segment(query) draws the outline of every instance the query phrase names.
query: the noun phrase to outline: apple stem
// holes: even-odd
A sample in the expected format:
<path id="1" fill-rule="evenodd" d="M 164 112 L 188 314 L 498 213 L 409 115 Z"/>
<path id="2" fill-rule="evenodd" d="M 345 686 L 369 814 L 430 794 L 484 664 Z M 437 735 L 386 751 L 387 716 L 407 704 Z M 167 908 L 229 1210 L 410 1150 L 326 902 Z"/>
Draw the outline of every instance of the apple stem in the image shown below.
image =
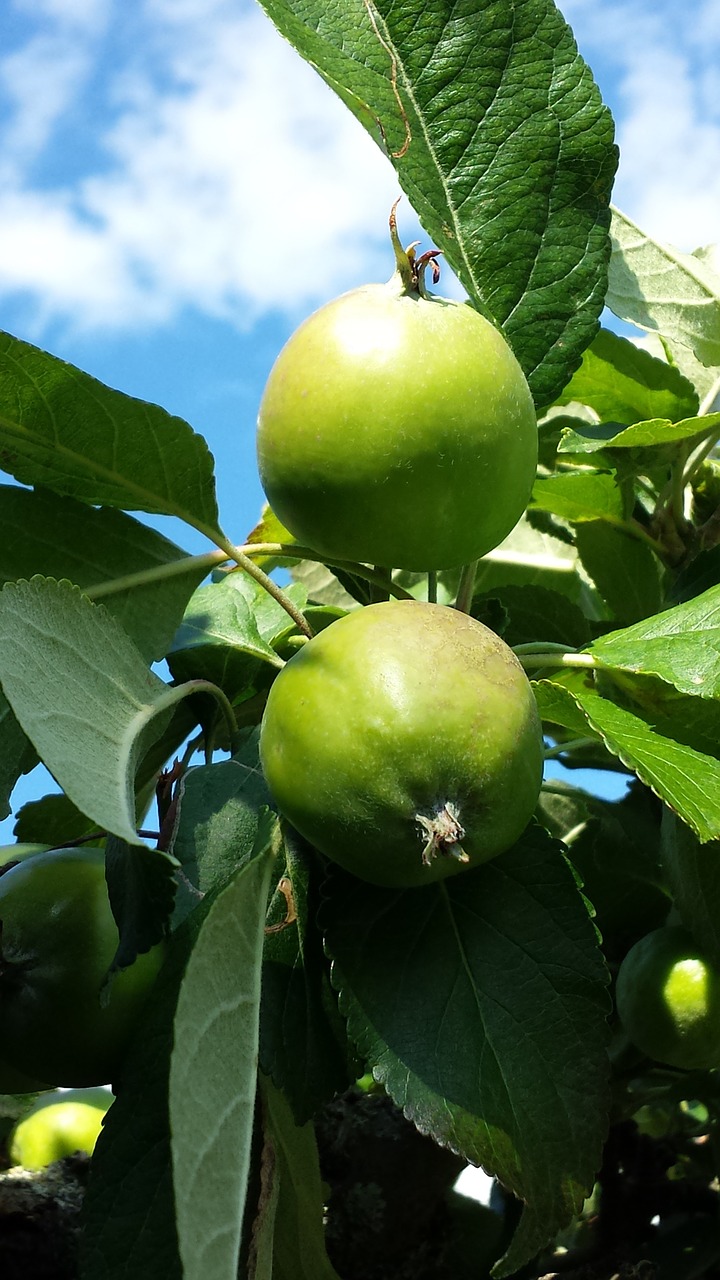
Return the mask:
<path id="1" fill-rule="evenodd" d="M 388 571 L 384 569 L 375 569 L 365 564 L 322 556 L 316 551 L 296 543 L 283 543 L 260 542 L 245 544 L 237 549 L 250 558 L 254 555 L 278 557 L 291 559 L 308 560 L 321 563 L 331 569 L 340 568 L 363 578 L 370 584 L 384 586 L 389 594 L 399 599 L 414 600 L 413 594 L 388 577 Z M 236 571 L 232 569 L 227 572 Z"/>
<path id="2" fill-rule="evenodd" d="M 598 739 L 586 736 L 559 743 L 543 751 L 543 759 L 549 760 L 583 747 L 598 745 Z"/>
<path id="3" fill-rule="evenodd" d="M 548 647 L 534 651 L 528 651 L 524 645 L 519 645 L 513 650 L 524 668 L 543 667 L 564 667 L 588 669 L 592 670 L 600 665 L 592 654 L 586 652 L 564 651 L 549 651 Z"/>
<path id="4" fill-rule="evenodd" d="M 459 612 L 470 613 L 473 599 L 475 583 L 479 562 L 476 560 L 464 566 L 461 572 L 456 599 L 454 606 Z"/>
<path id="5" fill-rule="evenodd" d="M 401 199 L 400 196 L 392 206 L 389 218 L 390 236 L 396 263 L 396 275 L 399 279 L 405 293 L 411 295 L 427 296 L 424 280 L 426 270 L 430 265 L 433 283 L 437 284 L 440 277 L 440 269 L 436 260 L 443 251 L 436 249 L 431 249 L 417 257 L 415 251 L 420 241 L 414 242 L 404 249 L 398 234 L 396 211 Z"/>
<path id="6" fill-rule="evenodd" d="M 453 857 L 463 864 L 469 862 L 469 857 L 460 844 L 465 835 L 465 830 L 461 824 L 459 810 L 452 801 L 447 801 L 444 805 L 438 807 L 432 817 L 417 812 L 415 819 L 419 826 L 422 834 L 426 839 L 422 854 L 422 865 L 430 866 L 433 859 L 438 856 Z"/>

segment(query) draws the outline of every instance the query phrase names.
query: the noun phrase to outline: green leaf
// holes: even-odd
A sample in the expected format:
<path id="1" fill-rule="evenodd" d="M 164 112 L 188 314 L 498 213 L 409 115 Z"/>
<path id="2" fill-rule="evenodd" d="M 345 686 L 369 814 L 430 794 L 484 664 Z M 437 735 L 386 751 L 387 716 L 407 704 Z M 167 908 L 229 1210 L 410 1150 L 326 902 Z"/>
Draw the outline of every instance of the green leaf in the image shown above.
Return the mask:
<path id="1" fill-rule="evenodd" d="M 716 546 L 699 554 L 680 570 L 668 593 L 668 599 L 672 602 L 682 603 L 691 600 L 710 588 L 720 584 L 720 546 Z"/>
<path id="2" fill-rule="evenodd" d="M 226 575 L 225 581 L 234 592 L 245 600 L 252 614 L 262 643 L 274 649 L 288 635 L 297 633 L 297 628 L 285 609 L 267 592 L 263 586 L 244 572 L 236 570 Z M 304 609 L 307 603 L 307 593 L 301 585 L 291 584 L 283 589 L 288 598 L 300 609 Z"/>
<path id="3" fill-rule="evenodd" d="M 558 453 L 593 453 L 611 448 L 636 449 L 673 445 L 692 438 L 698 434 L 720 426 L 720 414 L 712 414 L 699 417 L 694 417 L 675 422 L 659 418 L 637 422 L 629 427 L 622 427 L 611 421 L 596 425 L 588 424 L 581 429 L 564 431 L 558 449 Z"/>
<path id="4" fill-rule="evenodd" d="M 720 698 L 720 586 L 716 586 L 689 601 L 645 619 L 628 628 L 602 636 L 591 645 L 590 651 L 604 665 L 635 673 L 655 675 L 686 694 L 708 698 Z"/>
<path id="5" fill-rule="evenodd" d="M 535 642 L 561 643 L 571 648 L 582 648 L 590 641 L 590 630 L 587 619 L 578 606 L 557 591 L 530 585 L 524 587 L 507 585 L 479 597 L 474 596 L 472 612 L 499 634 L 509 646 Z M 481 612 L 486 613 L 488 604 L 494 600 L 504 609 L 506 616 L 502 630 L 484 617 Z"/>
<path id="6" fill-rule="evenodd" d="M 282 524 L 271 508 L 269 504 L 265 503 L 262 509 L 261 518 L 244 540 L 248 544 L 273 543 L 293 544 L 297 541 L 293 536 Z M 268 573 L 279 567 L 286 567 L 291 568 L 297 562 L 295 558 L 290 558 L 270 554 L 266 555 L 253 555 L 253 561 Z"/>
<path id="7" fill-rule="evenodd" d="M 574 474 L 558 474 L 536 480 L 532 494 L 530 506 L 574 522 L 600 520 L 619 522 L 623 520 L 624 513 L 622 495 L 613 474 L 602 472 L 582 471 Z"/>
<path id="8" fill-rule="evenodd" d="M 16 839 L 23 842 L 47 841 L 52 847 L 65 847 L 98 830 L 98 825 L 81 813 L 66 796 L 60 793 L 51 793 L 23 805 L 17 816 L 13 832 Z M 101 845 L 103 837 L 98 834 L 97 843 Z"/>
<path id="9" fill-rule="evenodd" d="M 473 302 L 503 326 L 530 381 L 537 403 L 549 403 L 563 386 L 596 329 L 605 291 L 609 195 L 616 165 L 612 121 L 569 28 L 551 0 L 478 0 L 460 7 L 449 1 L 397 5 L 388 0 L 354 0 L 350 5 L 328 6 L 324 0 L 264 0 L 264 7 L 283 34 L 320 73 L 390 157 L 404 189 L 437 247 L 442 249 Z"/>
<path id="10" fill-rule="evenodd" d="M 127 967 L 134 962 L 138 954 L 144 954 L 165 937 L 176 891 L 175 871 L 177 866 L 176 860 L 163 850 L 131 845 L 111 835 L 106 842 L 105 857 L 105 873 L 111 906 L 120 937 L 117 950 L 110 969 L 110 974 Z"/>
<path id="11" fill-rule="evenodd" d="M 314 852 L 292 833 L 284 831 L 285 871 L 268 909 L 264 960 L 260 1033 L 260 1068 L 285 1093 L 298 1125 L 310 1120 L 318 1109 L 351 1084 L 346 1028 L 337 1008 L 337 998 L 330 985 L 329 970 L 317 924 L 318 900 L 317 875 L 313 875 Z"/>
<path id="12" fill-rule="evenodd" d="M 39 577 L 5 585 L 0 593 L 0 680 L 17 719 L 41 758 L 72 802 L 99 826 L 137 845 L 134 786 L 137 764 L 151 742 L 159 737 L 171 719 L 165 684 L 147 668 L 142 656 L 117 621 L 101 606 L 92 604 L 76 586 Z"/>
<path id="13" fill-rule="evenodd" d="M 242 1221 L 249 1169 L 257 1074 L 258 1028 L 262 948 L 268 888 L 274 859 L 277 820 L 267 812 L 258 832 L 254 856 L 240 868 L 231 882 L 218 894 L 204 920 L 188 962 L 179 995 L 174 1023 L 174 1047 L 170 1065 L 169 1106 L 177 1231 L 184 1280 L 236 1280 Z"/>
<path id="14" fill-rule="evenodd" d="M 537 820 L 549 833 L 569 847 L 592 819 L 591 797 L 588 792 L 559 779 L 553 779 L 549 788 L 541 789 L 535 816 Z M 538 685 L 534 687 L 537 696 Z"/>
<path id="15" fill-rule="evenodd" d="M 39 760 L 35 749 L 21 728 L 8 702 L 0 689 L 0 821 L 10 813 L 10 797 L 19 778 L 33 769 Z"/>
<path id="16" fill-rule="evenodd" d="M 578 737 L 590 736 L 594 733 L 600 740 L 601 734 L 597 731 L 593 731 L 575 696 L 560 682 L 548 680 L 538 680 L 533 682 L 533 689 L 541 719 L 545 722 L 565 728 Z"/>
<path id="17" fill-rule="evenodd" d="M 183 872 L 179 886 L 174 920 L 175 924 L 194 908 L 201 897 L 229 880 L 251 853 L 256 839 L 261 812 L 269 804 L 269 796 L 258 764 L 255 733 L 241 757 L 191 769 L 185 774 L 178 788 L 178 804 L 172 851 Z"/>
<path id="18" fill-rule="evenodd" d="M 333 570 L 318 561 L 296 561 L 291 570 L 294 581 L 304 587 L 310 600 L 328 606 L 348 610 L 356 606 L 356 600 L 343 586 Z"/>
<path id="19" fill-rule="evenodd" d="M 607 306 L 620 318 L 646 329 L 656 331 L 671 343 L 679 368 L 684 371 L 683 349 L 689 349 L 696 360 L 705 365 L 720 367 L 720 279 L 708 264 L 695 255 L 682 253 L 673 247 L 653 240 L 625 215 L 614 208 L 612 219 L 613 250 L 610 262 Z"/>
<path id="20" fill-rule="evenodd" d="M 272 1170 L 274 1197 L 273 1230 L 264 1272 L 258 1266 L 253 1275 L 258 1280 L 261 1274 L 276 1280 L 340 1280 L 327 1256 L 323 1223 L 324 1211 L 324 1188 L 321 1181 L 317 1146 L 312 1124 L 296 1125 L 286 1099 L 269 1081 L 261 1077 L 262 1093 L 265 1101 L 266 1145 L 272 1153 L 272 1159 L 268 1162 Z"/>
<path id="21" fill-rule="evenodd" d="M 692 384 L 674 367 L 607 329 L 602 329 L 583 354 L 582 363 L 556 401 L 560 405 L 578 402 L 591 406 L 603 423 L 632 425 L 646 419 L 668 419 L 671 424 L 694 415 L 698 408 L 698 396 Z"/>
<path id="22" fill-rule="evenodd" d="M 234 699 L 253 691 L 258 680 L 265 683 L 284 665 L 274 646 L 295 628 L 286 611 L 263 588 L 242 573 L 230 573 L 219 582 L 199 588 L 193 596 L 167 656 L 170 669 L 176 681 L 201 677 L 219 685 L 230 699 Z M 290 599 L 302 609 L 307 602 L 307 593 L 301 585 L 295 584 L 285 588 Z"/>
<path id="23" fill-rule="evenodd" d="M 709 753 L 708 739 L 720 740 L 720 708 L 703 700 L 678 695 L 674 712 L 668 710 L 664 716 L 657 695 L 650 701 L 646 711 L 639 705 L 621 706 L 597 692 L 593 684 L 579 673 L 563 676 L 564 698 L 571 696 L 586 722 L 586 728 L 600 736 L 608 750 L 625 764 L 694 830 L 702 842 L 720 837 L 720 760 Z M 703 708 L 710 713 L 710 732 L 703 723 Z M 636 676 L 638 694 L 643 687 Z M 558 699 L 558 715 L 563 710 Z"/>
<path id="24" fill-rule="evenodd" d="M 163 657 L 181 620 L 187 601 L 208 570 L 163 536 L 124 513 L 111 508 L 98 509 L 45 490 L 32 491 L 13 486 L 0 486 L 0 583 L 40 575 L 73 581 L 94 598 L 101 596 L 105 607 L 118 619 L 149 662 Z M 158 577 L 150 583 L 123 584 L 125 577 L 149 570 L 160 570 L 167 565 L 168 578 Z"/>
<path id="25" fill-rule="evenodd" d="M 24 804 L 17 814 L 14 830 L 16 838 L 27 842 L 46 841 L 57 848 L 72 844 L 98 829 L 98 824 L 81 812 L 65 795 L 52 793 Z M 136 818 L 139 823 L 147 810 L 147 797 L 154 792 L 159 772 L 167 761 L 181 746 L 197 723 L 188 699 L 175 704 L 171 718 L 164 732 L 150 744 L 138 767 L 136 777 Z M 33 748 L 31 766 L 38 760 Z"/>
<path id="26" fill-rule="evenodd" d="M 147 1001 L 123 1065 L 122 1079 L 115 1083 L 116 1098 L 106 1118 L 94 1152 L 83 1207 L 83 1228 L 80 1238 L 80 1280 L 184 1280 L 178 1250 L 172 1182 L 168 1104 L 169 1063 L 173 1045 L 173 1023 L 180 985 L 194 944 L 213 901 L 210 895 L 170 938 L 165 961 Z"/>
<path id="27" fill-rule="evenodd" d="M 663 815 L 662 840 L 662 854 L 663 866 L 672 892 L 674 904 L 682 922 L 708 954 L 713 964 L 720 970 L 720 839 L 701 844 L 694 833 L 670 811 L 666 809 Z"/>
<path id="28" fill-rule="evenodd" d="M 521 1224 L 497 1275 L 508 1275 L 530 1259 L 577 1210 L 595 1176 L 607 1122 L 606 974 L 591 920 L 559 847 L 541 828 L 531 828 L 514 849 L 464 875 L 424 889 L 381 891 L 348 876 L 333 877 L 327 889 L 326 944 L 333 959 L 333 974 L 350 1032 L 375 1075 L 418 1128 L 493 1173 L 525 1203 Z"/>
<path id="29" fill-rule="evenodd" d="M 595 922 L 602 936 L 604 955 L 611 961 L 620 961 L 635 941 L 665 921 L 671 905 L 660 867 L 659 843 L 661 806 L 649 790 L 635 781 L 624 798 L 611 804 L 588 795 L 589 819 L 573 832 L 568 857 L 581 879 L 583 891 L 595 910 Z"/>
<path id="30" fill-rule="evenodd" d="M 535 528 L 525 516 L 505 541 L 479 561 L 475 583 L 475 594 L 489 594 L 496 588 L 510 585 L 526 588 L 532 586 L 558 592 L 576 604 L 590 620 L 604 617 L 604 607 L 592 584 L 588 584 L 578 571 L 579 563 L 578 555 L 571 535 L 566 533 L 566 542 L 551 533 Z"/>
<path id="31" fill-rule="evenodd" d="M 582 564 L 608 606 L 612 618 L 620 624 L 630 624 L 647 617 L 661 607 L 663 596 L 662 568 L 658 559 L 647 544 L 605 521 L 597 520 L 578 524 L 576 528 L 576 545 Z"/>
<path id="32" fill-rule="evenodd" d="M 88 503 L 176 516 L 211 536 L 219 531 L 212 457 L 203 438 L 181 419 L 168 414 L 165 410 L 111 389 L 73 366 L 7 334 L 0 333 L 0 466 L 23 484 L 41 486 Z"/>

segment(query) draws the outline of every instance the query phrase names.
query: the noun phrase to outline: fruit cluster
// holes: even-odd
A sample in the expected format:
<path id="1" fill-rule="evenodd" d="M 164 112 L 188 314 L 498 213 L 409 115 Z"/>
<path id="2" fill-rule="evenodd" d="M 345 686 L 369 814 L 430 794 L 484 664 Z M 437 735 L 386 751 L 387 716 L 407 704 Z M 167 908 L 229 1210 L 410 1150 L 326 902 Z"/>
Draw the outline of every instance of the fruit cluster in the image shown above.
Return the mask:
<path id="1" fill-rule="evenodd" d="M 291 337 L 271 370 L 259 411 L 257 445 L 260 476 L 272 509 L 297 540 L 331 563 L 349 559 L 390 569 L 439 571 L 471 563 L 501 542 L 525 512 L 537 468 L 537 429 L 532 397 L 522 370 L 502 334 L 470 305 L 430 295 L 423 280 L 436 252 L 419 257 L 399 245 L 393 212 L 390 226 L 398 269 L 388 284 L 361 287 L 318 309 Z M 420 886 L 477 865 L 511 847 L 527 824 L 536 804 L 542 776 L 542 730 L 529 681 L 509 648 L 483 625 L 459 610 L 421 601 L 384 601 L 355 610 L 309 641 L 274 681 L 266 706 L 259 747 L 266 779 L 280 811 L 312 845 L 347 869 L 378 885 Z"/>

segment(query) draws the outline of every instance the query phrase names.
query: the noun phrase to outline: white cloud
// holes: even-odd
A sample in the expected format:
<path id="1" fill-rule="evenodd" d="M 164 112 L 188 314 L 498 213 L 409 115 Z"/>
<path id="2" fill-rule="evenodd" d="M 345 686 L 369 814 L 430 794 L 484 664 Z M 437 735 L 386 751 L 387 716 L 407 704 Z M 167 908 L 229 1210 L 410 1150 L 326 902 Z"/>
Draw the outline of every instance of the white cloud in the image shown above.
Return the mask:
<path id="1" fill-rule="evenodd" d="M 595 0 L 561 0 L 561 7 L 576 32 L 580 49 L 592 66 L 596 57 L 612 71 L 617 83 L 615 109 L 621 158 L 614 196 L 615 203 L 650 234 L 687 250 L 720 239 L 720 104 L 717 97 L 717 64 L 720 53 L 720 7 L 716 0 L 706 0 L 689 9 L 670 0 L 626 0 L 598 5 Z"/>
<path id="2" fill-rule="evenodd" d="M 89 53 L 64 34 L 46 33 L 35 36 L 22 47 L 0 59 L 0 94 L 8 114 L 7 123 L 0 134 L 2 149 L 2 167 L 7 168 L 8 162 L 26 163 L 45 147 L 59 119 L 77 97 L 90 66 Z"/>
<path id="3" fill-rule="evenodd" d="M 621 181 L 618 194 L 631 215 L 644 228 L 686 250 L 720 239 L 720 125 L 703 114 L 692 63 L 686 54 L 666 49 L 651 50 L 626 76 L 622 91 L 629 110 L 621 131 Z"/>
<path id="4" fill-rule="evenodd" d="M 125 265 L 106 229 L 89 225 L 79 219 L 66 195 L 47 196 L 44 192 L 6 192 L 0 206 L 0 290 L 6 294 L 33 297 L 35 302 L 34 320 L 28 327 L 41 333 L 44 325 L 64 316 L 72 326 L 82 329 L 115 322 L 120 326 L 141 315 L 148 321 L 161 322 L 170 318 L 171 307 L 168 299 L 158 292 L 142 291 Z"/>
<path id="5" fill-rule="evenodd" d="M 47 19 L 65 29 L 73 30 L 77 33 L 91 33 L 102 29 L 108 19 L 113 0 L 13 0 L 12 7 L 20 13 L 24 13 L 35 21 Z"/>
<path id="6" fill-rule="evenodd" d="M 189 306 L 246 326 L 267 310 L 303 311 L 342 288 L 391 273 L 385 229 L 389 207 L 399 190 L 392 168 L 358 123 L 255 7 L 220 0 L 14 0 L 29 15 L 27 40 L 0 60 L 0 87 L 10 108 L 0 164 L 0 291 L 34 301 L 36 329 L 56 318 L 75 328 L 161 325 Z M 564 0 L 563 8 L 591 65 L 609 68 L 623 154 L 615 201 L 651 233 L 687 248 L 718 238 L 720 135 L 714 66 L 720 34 L 717 0 L 704 0 L 692 24 L 672 0 L 605 0 Z M 93 120 L 90 160 L 83 160 L 87 132 L 71 132 L 82 111 Z M 417 235 L 417 225 L 407 205 L 400 229 L 407 240 Z M 52 186 L 42 166 L 47 158 L 61 175 Z"/>
<path id="7" fill-rule="evenodd" d="M 278 35 L 258 9 L 229 18 L 224 3 L 199 6 L 192 0 L 177 7 L 155 0 L 147 6 L 146 20 L 156 19 L 141 50 L 118 67 L 106 92 L 116 114 L 100 134 L 107 159 L 105 168 L 65 189 L 43 190 L 18 181 L 0 208 L 0 290 L 28 290 L 37 297 L 39 322 L 60 313 L 76 327 L 154 323 L 189 305 L 246 325 L 265 310 L 303 308 L 363 279 L 388 277 L 393 266 L 385 229 L 390 205 L 400 190 L 391 167 L 361 127 L 316 75 Z M 55 123 L 58 112 L 47 106 L 48 119 Z M 405 238 L 417 232 L 414 218 Z"/>
<path id="8" fill-rule="evenodd" d="M 392 170 L 354 119 L 258 13 L 216 28 L 213 48 L 183 49 L 173 70 L 182 75 L 183 87 L 148 104 L 149 109 L 127 112 L 107 141 L 116 161 L 114 172 L 87 181 L 82 192 L 87 210 L 103 225 L 123 256 L 174 302 L 195 301 L 211 312 L 236 315 L 326 295 L 339 275 L 361 270 L 363 253 L 375 258 L 367 237 L 367 227 L 383 228 L 397 185 Z"/>

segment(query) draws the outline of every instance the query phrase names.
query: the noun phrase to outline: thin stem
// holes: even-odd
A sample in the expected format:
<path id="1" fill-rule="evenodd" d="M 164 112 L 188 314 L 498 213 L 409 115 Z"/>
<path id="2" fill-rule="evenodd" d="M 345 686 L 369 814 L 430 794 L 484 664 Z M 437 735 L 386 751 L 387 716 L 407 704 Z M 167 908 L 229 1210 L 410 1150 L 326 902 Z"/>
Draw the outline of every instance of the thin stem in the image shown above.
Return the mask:
<path id="1" fill-rule="evenodd" d="M 383 587 L 392 595 L 399 599 L 414 599 L 410 592 L 389 578 L 386 570 L 374 568 L 361 563 L 327 557 L 305 546 L 297 544 L 271 543 L 245 543 L 237 549 L 249 558 L 255 555 L 270 556 L 285 559 L 299 559 L 325 564 L 330 568 L 337 567 L 352 573 L 375 585 Z"/>
<path id="2" fill-rule="evenodd" d="M 312 638 L 313 632 L 302 613 L 275 582 L 240 549 L 223 540 L 223 549 L 185 558 L 124 576 L 87 588 L 86 593 L 91 599 L 98 600 L 119 592 L 170 579 L 174 577 L 200 570 L 207 572 L 231 560 L 257 581 L 285 610 L 307 638 Z"/>
<path id="3" fill-rule="evenodd" d="M 519 660 L 524 668 L 531 668 L 535 666 L 562 667 L 588 669 L 596 668 L 596 661 L 592 654 L 584 653 L 569 652 L 561 653 L 544 653 L 538 652 L 519 655 Z"/>
<path id="4" fill-rule="evenodd" d="M 622 520 L 614 520 L 610 522 L 613 526 L 622 530 L 632 537 L 633 537 L 649 546 L 659 557 L 664 558 L 666 554 L 666 549 L 660 541 L 654 538 L 648 533 L 640 522 L 633 518 L 626 521 Z"/>
<path id="5" fill-rule="evenodd" d="M 513 651 L 516 655 L 533 654 L 559 653 L 566 654 L 576 652 L 570 646 L 554 642 L 529 642 L 513 646 Z"/>
<path id="6" fill-rule="evenodd" d="M 548 780 L 544 779 L 541 785 L 541 790 L 544 794 L 555 795 L 566 798 L 570 789 L 570 784 L 560 782 L 556 779 Z M 573 790 L 583 790 L 582 788 L 572 787 Z"/>
<path id="7" fill-rule="evenodd" d="M 457 595 L 454 607 L 460 612 L 469 613 L 471 608 L 474 591 L 475 582 L 479 561 L 475 560 L 462 568 Z"/>
<path id="8" fill-rule="evenodd" d="M 596 738 L 586 736 L 560 743 L 555 746 L 544 751 L 544 759 L 548 760 L 586 746 L 596 746 L 598 742 Z"/>
<path id="9" fill-rule="evenodd" d="M 429 603 L 437 603 L 437 598 L 438 582 L 437 571 L 429 571 L 427 578 L 428 582 L 427 593 L 427 599 Z"/>
<path id="10" fill-rule="evenodd" d="M 200 750 L 203 744 L 203 734 L 199 733 L 194 738 L 189 740 L 180 762 L 180 768 L 183 774 L 186 772 L 190 765 L 190 761 L 195 753 Z"/>
<path id="11" fill-rule="evenodd" d="M 683 490 L 692 479 L 695 473 L 715 447 L 720 437 L 720 432 L 713 428 L 706 433 L 692 451 L 687 455 L 682 468 L 682 484 Z M 658 514 L 672 501 L 674 485 L 677 481 L 674 472 L 672 477 L 659 493 L 654 511 Z M 713 392 L 710 404 L 715 398 L 717 388 Z M 720 387 L 720 380 L 716 386 Z"/>
<path id="12" fill-rule="evenodd" d="M 698 416 L 704 416 L 713 411 L 713 407 L 720 396 L 720 375 L 711 386 L 701 402 L 698 411 Z"/>
<path id="13" fill-rule="evenodd" d="M 188 556 L 181 559 L 160 565 L 97 584 L 86 589 L 85 594 L 95 600 L 115 594 L 121 591 L 132 589 L 201 570 L 208 572 L 226 561 L 228 556 L 220 550 L 193 556 Z"/>
<path id="14" fill-rule="evenodd" d="M 231 560 L 246 572 L 265 589 L 268 593 L 288 614 L 299 629 L 311 639 L 314 633 L 301 612 L 274 581 L 239 548 L 234 546 L 218 527 L 207 524 L 203 521 L 191 519 L 185 516 L 186 522 L 205 536 L 221 550 L 225 553 L 223 559 Z"/>
<path id="15" fill-rule="evenodd" d="M 717 444 L 720 437 L 720 432 L 714 431 L 702 441 L 688 457 L 685 466 L 683 474 L 683 484 L 686 485 L 690 482 L 695 473 L 713 450 Z"/>
<path id="16" fill-rule="evenodd" d="M 390 595 L 390 585 L 392 581 L 392 569 L 381 565 L 375 565 L 373 571 L 380 577 L 380 583 L 375 586 L 371 594 L 372 603 L 387 601 Z"/>
<path id="17" fill-rule="evenodd" d="M 227 553 L 227 558 L 232 560 L 261 586 L 265 589 L 270 596 L 286 611 L 300 631 L 309 638 L 313 638 L 314 632 L 302 612 L 284 592 L 281 587 L 250 558 L 241 547 L 233 546 L 228 540 L 215 538 Z"/>
<path id="18" fill-rule="evenodd" d="M 685 504 L 684 497 L 687 482 L 685 478 L 685 470 L 687 463 L 689 447 L 686 441 L 678 450 L 678 454 L 672 469 L 670 505 L 676 528 L 680 529 L 685 521 Z"/>

